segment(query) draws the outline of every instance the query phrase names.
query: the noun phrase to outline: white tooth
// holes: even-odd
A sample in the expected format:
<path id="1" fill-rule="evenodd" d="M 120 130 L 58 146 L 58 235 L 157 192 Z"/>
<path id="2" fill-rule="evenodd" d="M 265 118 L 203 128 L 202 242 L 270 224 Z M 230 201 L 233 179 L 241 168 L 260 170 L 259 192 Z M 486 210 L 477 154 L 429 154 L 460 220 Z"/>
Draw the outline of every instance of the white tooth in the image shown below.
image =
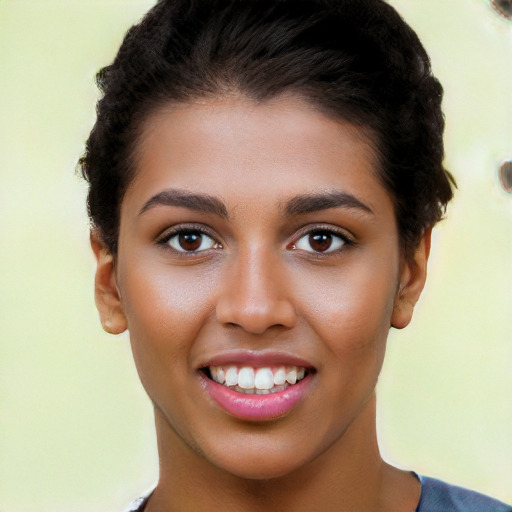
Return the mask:
<path id="1" fill-rule="evenodd" d="M 293 367 L 287 372 L 286 377 L 286 381 L 290 384 L 295 384 L 297 380 L 297 374 L 296 367 Z"/>
<path id="2" fill-rule="evenodd" d="M 228 386 L 233 386 L 237 385 L 238 381 L 238 370 L 236 366 L 229 366 L 225 374 L 225 384 Z"/>
<path id="3" fill-rule="evenodd" d="M 217 382 L 223 384 L 225 380 L 225 372 L 223 368 L 221 367 L 217 367 Z"/>
<path id="4" fill-rule="evenodd" d="M 238 385 L 243 389 L 253 389 L 255 384 L 255 377 L 253 368 L 249 367 L 244 367 L 240 369 L 238 376 Z"/>
<path id="5" fill-rule="evenodd" d="M 286 373 L 284 368 L 280 367 L 276 372 L 273 377 L 274 383 L 275 386 L 283 385 L 286 381 Z"/>
<path id="6" fill-rule="evenodd" d="M 257 389 L 262 390 L 270 390 L 274 385 L 274 377 L 272 372 L 270 368 L 260 368 L 256 371 L 255 376 L 254 385 Z"/>
<path id="7" fill-rule="evenodd" d="M 297 380 L 302 380 L 304 378 L 305 374 L 305 368 L 299 368 L 297 372 Z"/>
<path id="8" fill-rule="evenodd" d="M 211 377 L 214 381 L 219 382 L 218 380 L 217 371 L 217 367 L 213 366 L 211 366 L 210 369 L 210 373 Z"/>

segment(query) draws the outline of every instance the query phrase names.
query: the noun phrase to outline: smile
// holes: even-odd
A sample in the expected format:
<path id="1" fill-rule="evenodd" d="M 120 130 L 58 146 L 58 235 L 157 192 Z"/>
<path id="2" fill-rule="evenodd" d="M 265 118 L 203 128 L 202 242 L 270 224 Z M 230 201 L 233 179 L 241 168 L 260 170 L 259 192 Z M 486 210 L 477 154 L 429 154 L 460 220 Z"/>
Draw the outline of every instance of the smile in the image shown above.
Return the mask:
<path id="1" fill-rule="evenodd" d="M 307 397 L 317 371 L 305 361 L 298 358 L 277 353 L 273 354 L 257 354 L 244 352 L 235 354 L 225 354 L 200 367 L 198 374 L 204 390 L 209 398 L 226 413 L 241 420 L 257 422 L 275 420 L 288 414 Z M 236 363 L 233 359 L 240 359 Z"/>
<path id="2" fill-rule="evenodd" d="M 262 395 L 276 393 L 284 390 L 303 380 L 308 373 L 307 368 L 296 366 L 275 366 L 259 367 L 228 365 L 226 366 L 211 366 L 205 369 L 207 376 L 217 383 L 240 393 Z"/>

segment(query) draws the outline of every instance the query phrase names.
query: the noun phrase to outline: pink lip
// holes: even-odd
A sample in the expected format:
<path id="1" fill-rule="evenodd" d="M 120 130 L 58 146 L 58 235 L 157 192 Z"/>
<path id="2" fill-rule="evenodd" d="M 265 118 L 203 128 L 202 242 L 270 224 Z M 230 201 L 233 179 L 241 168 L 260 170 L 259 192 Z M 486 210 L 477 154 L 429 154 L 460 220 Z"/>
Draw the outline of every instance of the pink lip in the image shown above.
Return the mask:
<path id="1" fill-rule="evenodd" d="M 242 420 L 251 421 L 266 421 L 276 419 L 286 414 L 304 397 L 308 390 L 312 379 L 312 375 L 307 375 L 304 379 L 282 391 L 264 395 L 250 394 L 246 394 L 235 391 L 212 380 L 207 377 L 200 371 L 201 383 L 206 392 L 221 408 L 229 414 Z"/>
<path id="2" fill-rule="evenodd" d="M 256 367 L 273 366 L 295 366 L 313 369 L 313 366 L 307 361 L 286 352 L 269 351 L 233 350 L 224 352 L 209 359 L 198 366 L 200 368 L 233 364 L 240 365 L 244 365 Z"/>

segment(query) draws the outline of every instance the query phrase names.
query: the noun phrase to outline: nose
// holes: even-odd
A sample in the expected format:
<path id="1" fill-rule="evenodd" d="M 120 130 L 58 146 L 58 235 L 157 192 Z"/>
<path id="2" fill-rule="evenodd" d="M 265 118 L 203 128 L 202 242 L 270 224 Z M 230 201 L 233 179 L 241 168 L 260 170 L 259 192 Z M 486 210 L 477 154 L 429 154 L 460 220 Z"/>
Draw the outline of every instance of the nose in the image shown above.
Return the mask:
<path id="1" fill-rule="evenodd" d="M 290 293 L 291 287 L 287 280 L 287 273 L 283 267 L 284 263 L 279 261 L 279 256 L 271 251 L 259 250 L 246 250 L 235 259 L 226 271 L 216 309 L 217 320 L 224 325 L 237 326 L 252 334 L 262 334 L 272 328 L 291 328 L 296 324 L 297 316 Z"/>

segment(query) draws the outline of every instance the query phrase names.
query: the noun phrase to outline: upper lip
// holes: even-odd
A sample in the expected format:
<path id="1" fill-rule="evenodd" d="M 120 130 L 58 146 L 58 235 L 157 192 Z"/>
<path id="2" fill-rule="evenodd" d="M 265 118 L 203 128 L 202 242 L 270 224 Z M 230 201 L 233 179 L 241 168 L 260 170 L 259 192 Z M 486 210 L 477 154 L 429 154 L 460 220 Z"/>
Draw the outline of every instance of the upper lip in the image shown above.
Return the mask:
<path id="1" fill-rule="evenodd" d="M 238 349 L 223 352 L 215 355 L 201 363 L 197 369 L 213 366 L 232 365 L 243 365 L 255 367 L 278 366 L 276 365 L 302 367 L 314 370 L 314 366 L 308 361 L 288 352 L 282 351 L 256 350 L 242 350 Z"/>

